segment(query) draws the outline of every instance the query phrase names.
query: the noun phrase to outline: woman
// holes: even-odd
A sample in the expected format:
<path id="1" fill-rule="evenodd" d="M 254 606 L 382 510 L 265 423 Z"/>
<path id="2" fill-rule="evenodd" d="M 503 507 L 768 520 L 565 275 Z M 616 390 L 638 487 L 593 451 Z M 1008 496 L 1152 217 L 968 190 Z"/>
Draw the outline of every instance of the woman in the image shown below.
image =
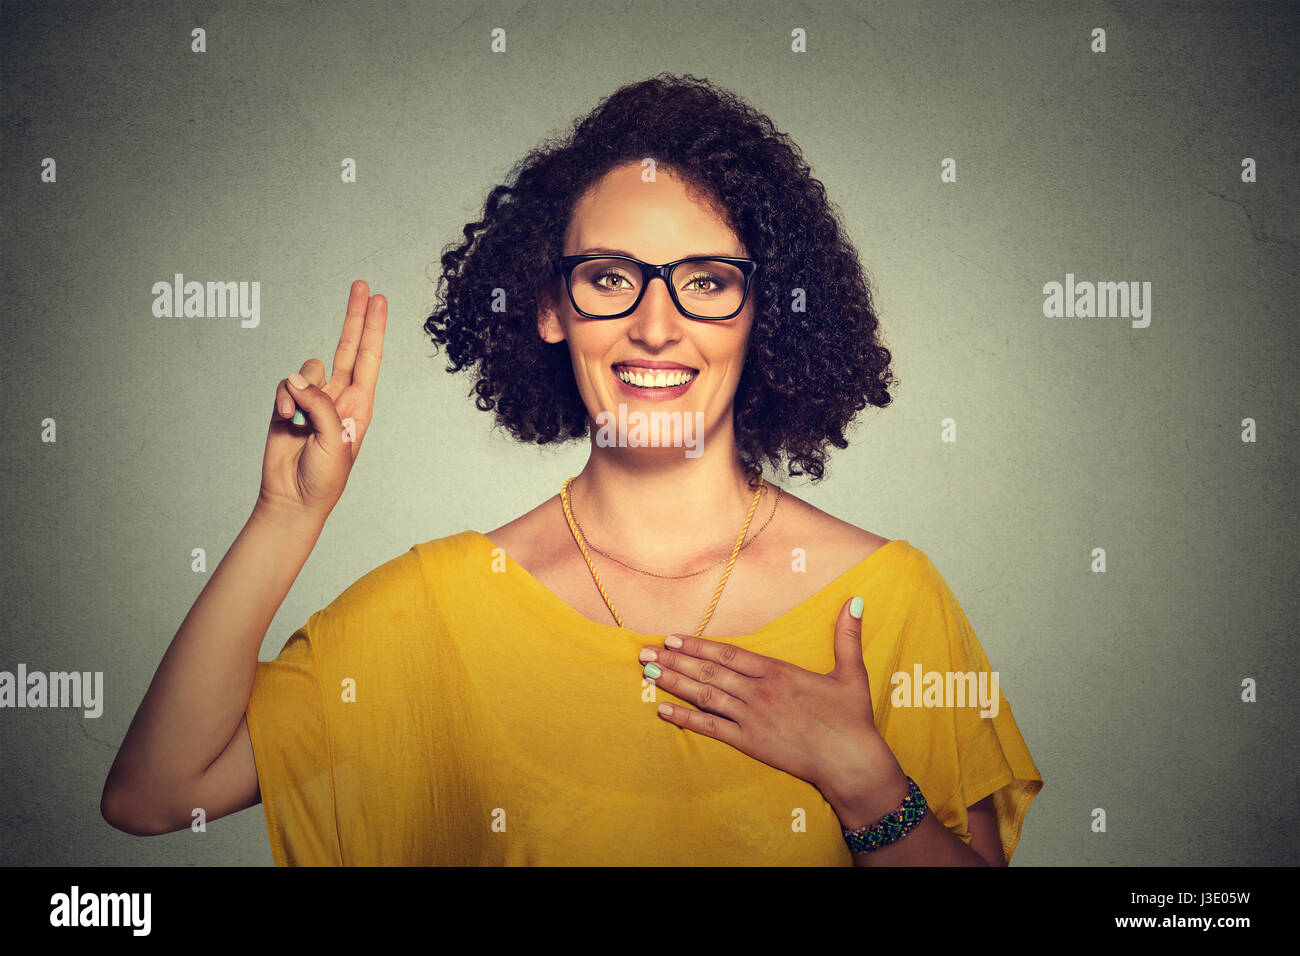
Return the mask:
<path id="1" fill-rule="evenodd" d="M 196 807 L 210 819 L 263 802 L 275 863 L 1004 865 L 1016 847 L 1025 810 L 1043 784 L 977 639 L 953 595 L 921 549 L 848 525 L 764 480 L 763 464 L 821 479 L 828 445 L 847 447 L 842 431 L 865 405 L 887 406 L 892 378 L 859 260 L 798 150 L 759 113 L 703 80 L 664 75 L 617 90 L 561 142 L 533 151 L 444 258 L 439 307 L 424 326 L 456 370 L 474 368 L 476 401 L 522 442 L 588 437 L 587 466 L 546 501 L 500 528 L 425 541 L 367 574 L 294 633 L 275 662 L 257 663 L 259 643 L 341 494 L 369 423 L 386 322 L 387 301 L 354 282 L 330 380 L 315 358 L 279 386 L 255 511 L 178 632 L 135 718 L 105 787 L 102 812 L 115 827 L 138 834 L 188 826 Z"/>

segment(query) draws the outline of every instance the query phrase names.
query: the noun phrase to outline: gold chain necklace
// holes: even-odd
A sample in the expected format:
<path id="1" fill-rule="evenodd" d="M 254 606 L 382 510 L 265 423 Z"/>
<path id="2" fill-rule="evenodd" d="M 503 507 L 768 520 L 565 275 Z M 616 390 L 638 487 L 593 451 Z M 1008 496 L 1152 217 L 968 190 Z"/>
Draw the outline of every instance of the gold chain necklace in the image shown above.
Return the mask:
<path id="1" fill-rule="evenodd" d="M 760 476 L 759 484 L 748 510 L 741 532 L 704 617 L 695 632 L 695 636 L 701 636 L 713 614 L 733 567 L 765 485 L 764 479 Z M 577 476 L 567 479 L 561 490 L 561 497 L 566 519 L 597 587 L 607 607 L 613 616 L 619 627 L 623 626 L 621 617 L 613 606 L 608 595 L 592 562 L 585 542 L 575 523 L 568 495 L 569 487 Z"/>
<path id="2" fill-rule="evenodd" d="M 616 556 L 595 547 L 587 540 L 587 547 L 591 550 L 628 569 L 641 574 L 662 579 L 676 580 L 697 576 L 722 565 L 728 562 L 726 558 L 704 568 L 696 571 L 675 575 L 662 574 L 637 568 L 619 560 Z M 771 522 L 781 499 L 783 489 L 778 484 L 774 508 L 758 531 L 741 545 L 741 551 L 753 544 Z M 585 534 L 574 510 L 573 515 L 575 525 L 585 541 Z"/>

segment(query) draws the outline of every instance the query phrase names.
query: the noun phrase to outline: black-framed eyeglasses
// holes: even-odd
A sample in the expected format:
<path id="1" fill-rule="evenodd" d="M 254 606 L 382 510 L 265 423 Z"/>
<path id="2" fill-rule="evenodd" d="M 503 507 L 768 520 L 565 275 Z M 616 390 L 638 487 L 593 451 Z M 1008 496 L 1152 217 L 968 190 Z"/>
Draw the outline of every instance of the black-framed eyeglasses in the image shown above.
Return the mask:
<path id="1" fill-rule="evenodd" d="M 563 276 L 571 303 L 580 316 L 596 319 L 613 319 L 629 315 L 638 307 L 651 280 L 656 277 L 662 278 L 677 309 L 688 318 L 710 321 L 720 321 L 732 318 L 742 310 L 747 300 L 752 280 L 760 264 L 752 259 L 729 257 L 692 257 L 655 266 L 629 256 L 589 254 L 560 257 L 554 270 Z"/>

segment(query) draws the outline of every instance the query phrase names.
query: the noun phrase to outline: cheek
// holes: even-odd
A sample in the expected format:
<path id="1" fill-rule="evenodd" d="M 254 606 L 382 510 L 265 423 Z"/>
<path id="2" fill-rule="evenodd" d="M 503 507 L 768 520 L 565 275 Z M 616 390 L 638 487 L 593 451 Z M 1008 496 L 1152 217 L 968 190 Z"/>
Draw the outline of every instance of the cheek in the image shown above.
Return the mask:
<path id="1" fill-rule="evenodd" d="M 725 338 L 720 336 L 706 343 L 701 342 L 701 351 L 711 367 L 730 375 L 738 375 L 744 361 L 748 344 L 748 328 L 739 332 L 728 330 L 729 334 Z"/>
<path id="2" fill-rule="evenodd" d="M 571 359 L 579 376 L 594 380 L 600 380 L 609 361 L 609 357 L 617 339 L 602 328 L 593 329 L 589 326 L 581 326 L 571 331 L 568 338 Z"/>

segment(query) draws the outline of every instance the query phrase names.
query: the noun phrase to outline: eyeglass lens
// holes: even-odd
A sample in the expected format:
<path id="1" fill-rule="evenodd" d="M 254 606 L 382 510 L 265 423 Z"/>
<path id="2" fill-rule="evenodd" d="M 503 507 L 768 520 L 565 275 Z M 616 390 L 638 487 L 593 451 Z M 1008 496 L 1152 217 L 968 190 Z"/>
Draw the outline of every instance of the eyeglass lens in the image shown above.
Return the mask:
<path id="1" fill-rule="evenodd" d="M 692 314 L 707 317 L 725 317 L 737 312 L 742 303 L 745 289 L 745 275 L 736 265 L 715 260 L 698 259 L 679 263 L 672 271 L 670 279 L 682 308 Z M 570 286 L 575 304 L 583 312 L 598 316 L 611 316 L 627 311 L 641 292 L 642 274 L 635 263 L 617 259 L 594 259 L 577 264 L 571 272 Z"/>

